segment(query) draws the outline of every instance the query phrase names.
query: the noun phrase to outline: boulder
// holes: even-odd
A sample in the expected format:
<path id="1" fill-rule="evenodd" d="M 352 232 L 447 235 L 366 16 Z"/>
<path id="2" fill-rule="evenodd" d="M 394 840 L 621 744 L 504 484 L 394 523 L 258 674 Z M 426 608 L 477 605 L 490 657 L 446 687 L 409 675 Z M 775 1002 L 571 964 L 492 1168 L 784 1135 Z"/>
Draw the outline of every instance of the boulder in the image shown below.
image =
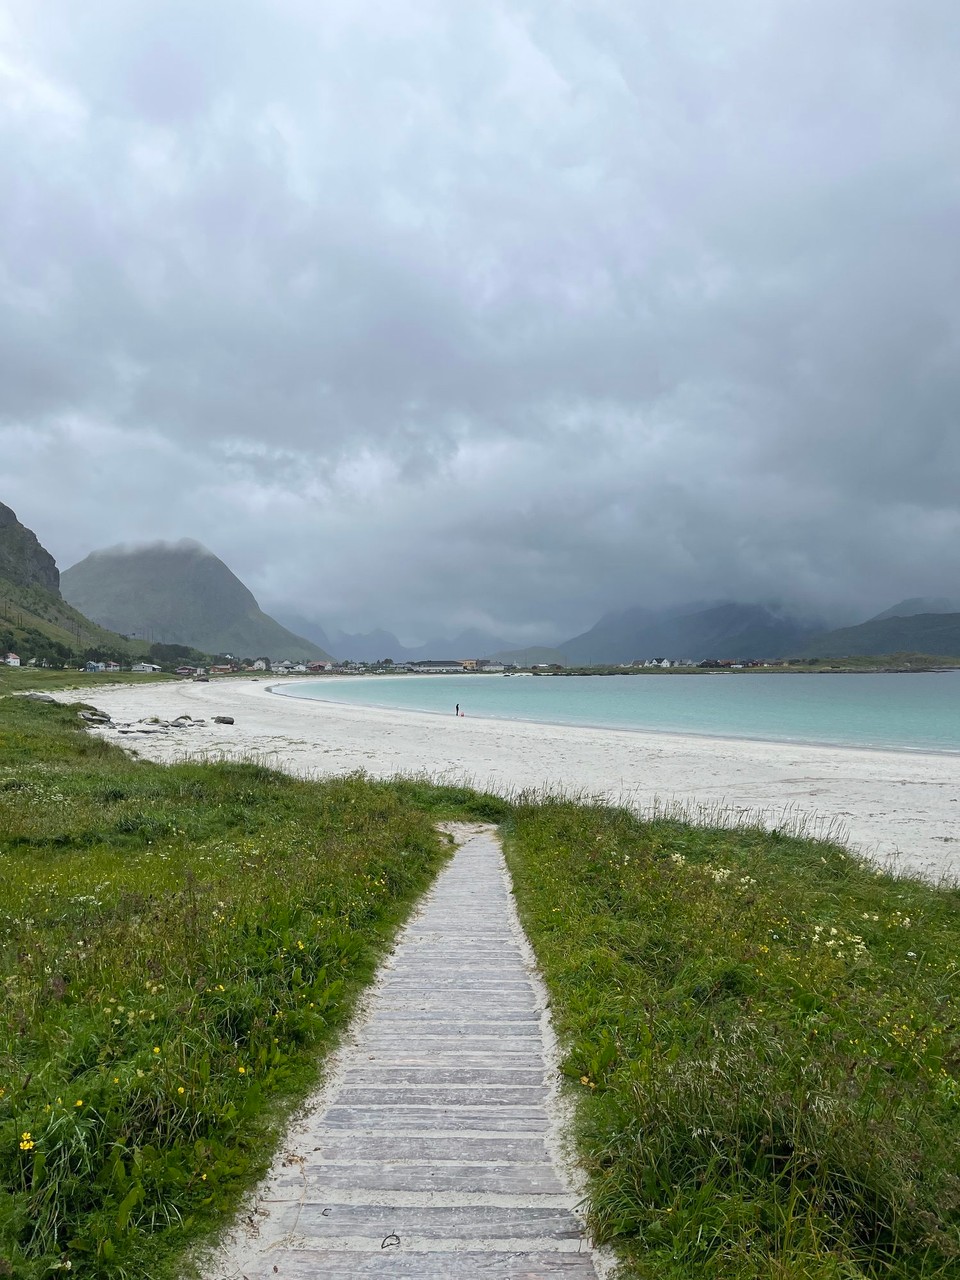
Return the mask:
<path id="1" fill-rule="evenodd" d="M 99 725 L 108 724 L 112 723 L 110 717 L 103 713 L 95 712 L 82 711 L 78 713 L 79 717 L 87 723 Z"/>
<path id="2" fill-rule="evenodd" d="M 231 725 L 235 723 L 233 716 L 218 715 L 213 718 L 215 723 L 224 724 L 229 724 Z"/>

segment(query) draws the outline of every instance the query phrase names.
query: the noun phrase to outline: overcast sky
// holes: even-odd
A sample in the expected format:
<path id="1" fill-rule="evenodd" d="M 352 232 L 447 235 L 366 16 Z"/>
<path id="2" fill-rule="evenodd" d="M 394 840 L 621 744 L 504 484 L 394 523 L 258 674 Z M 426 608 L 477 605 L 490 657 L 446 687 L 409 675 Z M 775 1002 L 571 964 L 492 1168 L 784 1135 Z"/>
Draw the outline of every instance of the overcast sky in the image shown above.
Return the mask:
<path id="1" fill-rule="evenodd" d="M 874 611 L 910 594 L 958 595 L 960 518 L 960 5 L 954 0 L 286 0 L 0 0 L 0 495 L 66 567 L 100 546 L 190 536 L 210 546 L 275 612 L 287 607 L 352 630 L 380 624 L 411 640 L 476 624 L 518 641 L 566 637 L 612 607 L 718 597 L 780 601 L 843 616 Z"/>

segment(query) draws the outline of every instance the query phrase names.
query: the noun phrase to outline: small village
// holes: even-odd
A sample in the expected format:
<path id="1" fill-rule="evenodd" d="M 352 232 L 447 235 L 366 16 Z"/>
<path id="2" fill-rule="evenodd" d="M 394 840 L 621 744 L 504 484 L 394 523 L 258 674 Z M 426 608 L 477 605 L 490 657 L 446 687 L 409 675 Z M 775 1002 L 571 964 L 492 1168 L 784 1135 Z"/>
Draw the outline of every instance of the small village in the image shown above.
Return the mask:
<path id="1" fill-rule="evenodd" d="M 275 661 L 265 657 L 243 662 L 224 654 L 224 660 L 206 665 L 181 664 L 175 667 L 145 660 L 135 662 L 126 667 L 114 660 L 87 660 L 79 670 L 93 674 L 118 673 L 124 670 L 142 674 L 157 674 L 168 671 L 185 678 L 207 679 L 211 676 L 263 673 L 282 676 L 293 675 L 426 674 L 497 674 L 510 675 L 521 671 L 539 675 L 574 673 L 561 663 L 536 663 L 525 666 L 484 658 L 460 659 L 429 659 L 397 663 L 390 658 L 375 662 L 330 659 L 305 661 L 287 659 Z M 756 660 L 708 659 L 697 662 L 692 659 L 649 658 L 621 664 L 603 664 L 603 670 L 634 671 L 638 669 L 699 669 L 732 670 L 796 666 L 797 660 L 767 661 Z M 7 652 L 0 661 L 10 667 L 49 665 L 32 659 L 24 664 L 16 653 Z"/>

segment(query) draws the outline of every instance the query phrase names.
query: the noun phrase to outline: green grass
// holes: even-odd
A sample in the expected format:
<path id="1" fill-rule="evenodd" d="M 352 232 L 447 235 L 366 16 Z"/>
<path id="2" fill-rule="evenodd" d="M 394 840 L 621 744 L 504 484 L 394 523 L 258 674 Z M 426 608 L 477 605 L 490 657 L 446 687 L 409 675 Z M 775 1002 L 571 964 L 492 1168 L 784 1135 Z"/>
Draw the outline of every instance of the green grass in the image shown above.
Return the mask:
<path id="1" fill-rule="evenodd" d="M 614 1245 L 626 1260 L 625 1276 L 664 1280 L 855 1280 L 960 1277 L 960 892 L 882 876 L 830 844 L 756 831 L 706 830 L 671 821 L 642 822 L 623 810 L 550 802 L 518 804 L 507 845 L 520 911 L 545 973 L 571 1086 L 578 1096 L 578 1145 L 589 1176 L 589 1220 L 598 1240 Z"/>
<path id="2" fill-rule="evenodd" d="M 832 845 L 773 832 L 715 830 L 588 804 L 501 799 L 416 778 L 379 784 L 358 776 L 314 784 L 292 779 L 252 764 L 149 765 L 80 730 L 75 707 L 0 697 L 0 1274 L 39 1280 L 69 1268 L 77 1276 L 163 1280 L 186 1274 L 196 1249 L 221 1227 L 269 1161 L 292 1105 L 305 1096 L 392 936 L 447 855 L 434 824 L 451 816 L 503 823 L 520 911 L 543 968 L 577 1110 L 577 1140 L 589 1180 L 588 1217 L 599 1240 L 617 1247 L 631 1280 L 930 1280 L 960 1276 L 960 892 L 883 876 Z M 23 687 L 22 673 L 0 671 L 2 693 Z M 56 684 L 76 673 L 32 673 Z"/>
<path id="3" fill-rule="evenodd" d="M 0 954 L 0 1187 L 0 1273 L 30 1279 L 55 1275 L 67 1260 L 78 1277 L 181 1276 L 183 1250 L 222 1222 L 267 1162 L 289 1105 L 315 1082 L 319 1057 L 333 1042 L 393 934 L 447 856 L 434 819 L 484 804 L 479 797 L 411 782 L 398 787 L 352 777 L 320 784 L 296 781 L 252 764 L 187 764 L 168 767 L 132 761 L 117 749 L 77 729 L 76 708 L 9 698 L 0 700 Z"/>
<path id="4" fill-rule="evenodd" d="M 91 673 L 75 669 L 35 668 L 24 667 L 16 668 L 0 664 L 0 697 L 9 694 L 64 689 L 87 689 L 106 684 L 155 682 L 177 679 L 181 677 L 158 673 L 111 672 Z"/>

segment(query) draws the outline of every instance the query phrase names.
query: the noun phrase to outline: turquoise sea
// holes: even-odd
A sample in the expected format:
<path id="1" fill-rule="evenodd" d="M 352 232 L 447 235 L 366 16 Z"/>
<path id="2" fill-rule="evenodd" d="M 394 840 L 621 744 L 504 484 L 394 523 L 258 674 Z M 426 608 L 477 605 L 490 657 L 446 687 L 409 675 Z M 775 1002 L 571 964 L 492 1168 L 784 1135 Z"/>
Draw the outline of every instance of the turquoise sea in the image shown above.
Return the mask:
<path id="1" fill-rule="evenodd" d="M 601 676 L 395 676 L 329 677 L 315 681 L 291 681 L 275 687 L 278 694 L 300 698 L 453 715 L 457 702 L 467 716 L 546 723 L 874 748 L 960 753 L 960 671 L 893 674 L 759 674 Z"/>

